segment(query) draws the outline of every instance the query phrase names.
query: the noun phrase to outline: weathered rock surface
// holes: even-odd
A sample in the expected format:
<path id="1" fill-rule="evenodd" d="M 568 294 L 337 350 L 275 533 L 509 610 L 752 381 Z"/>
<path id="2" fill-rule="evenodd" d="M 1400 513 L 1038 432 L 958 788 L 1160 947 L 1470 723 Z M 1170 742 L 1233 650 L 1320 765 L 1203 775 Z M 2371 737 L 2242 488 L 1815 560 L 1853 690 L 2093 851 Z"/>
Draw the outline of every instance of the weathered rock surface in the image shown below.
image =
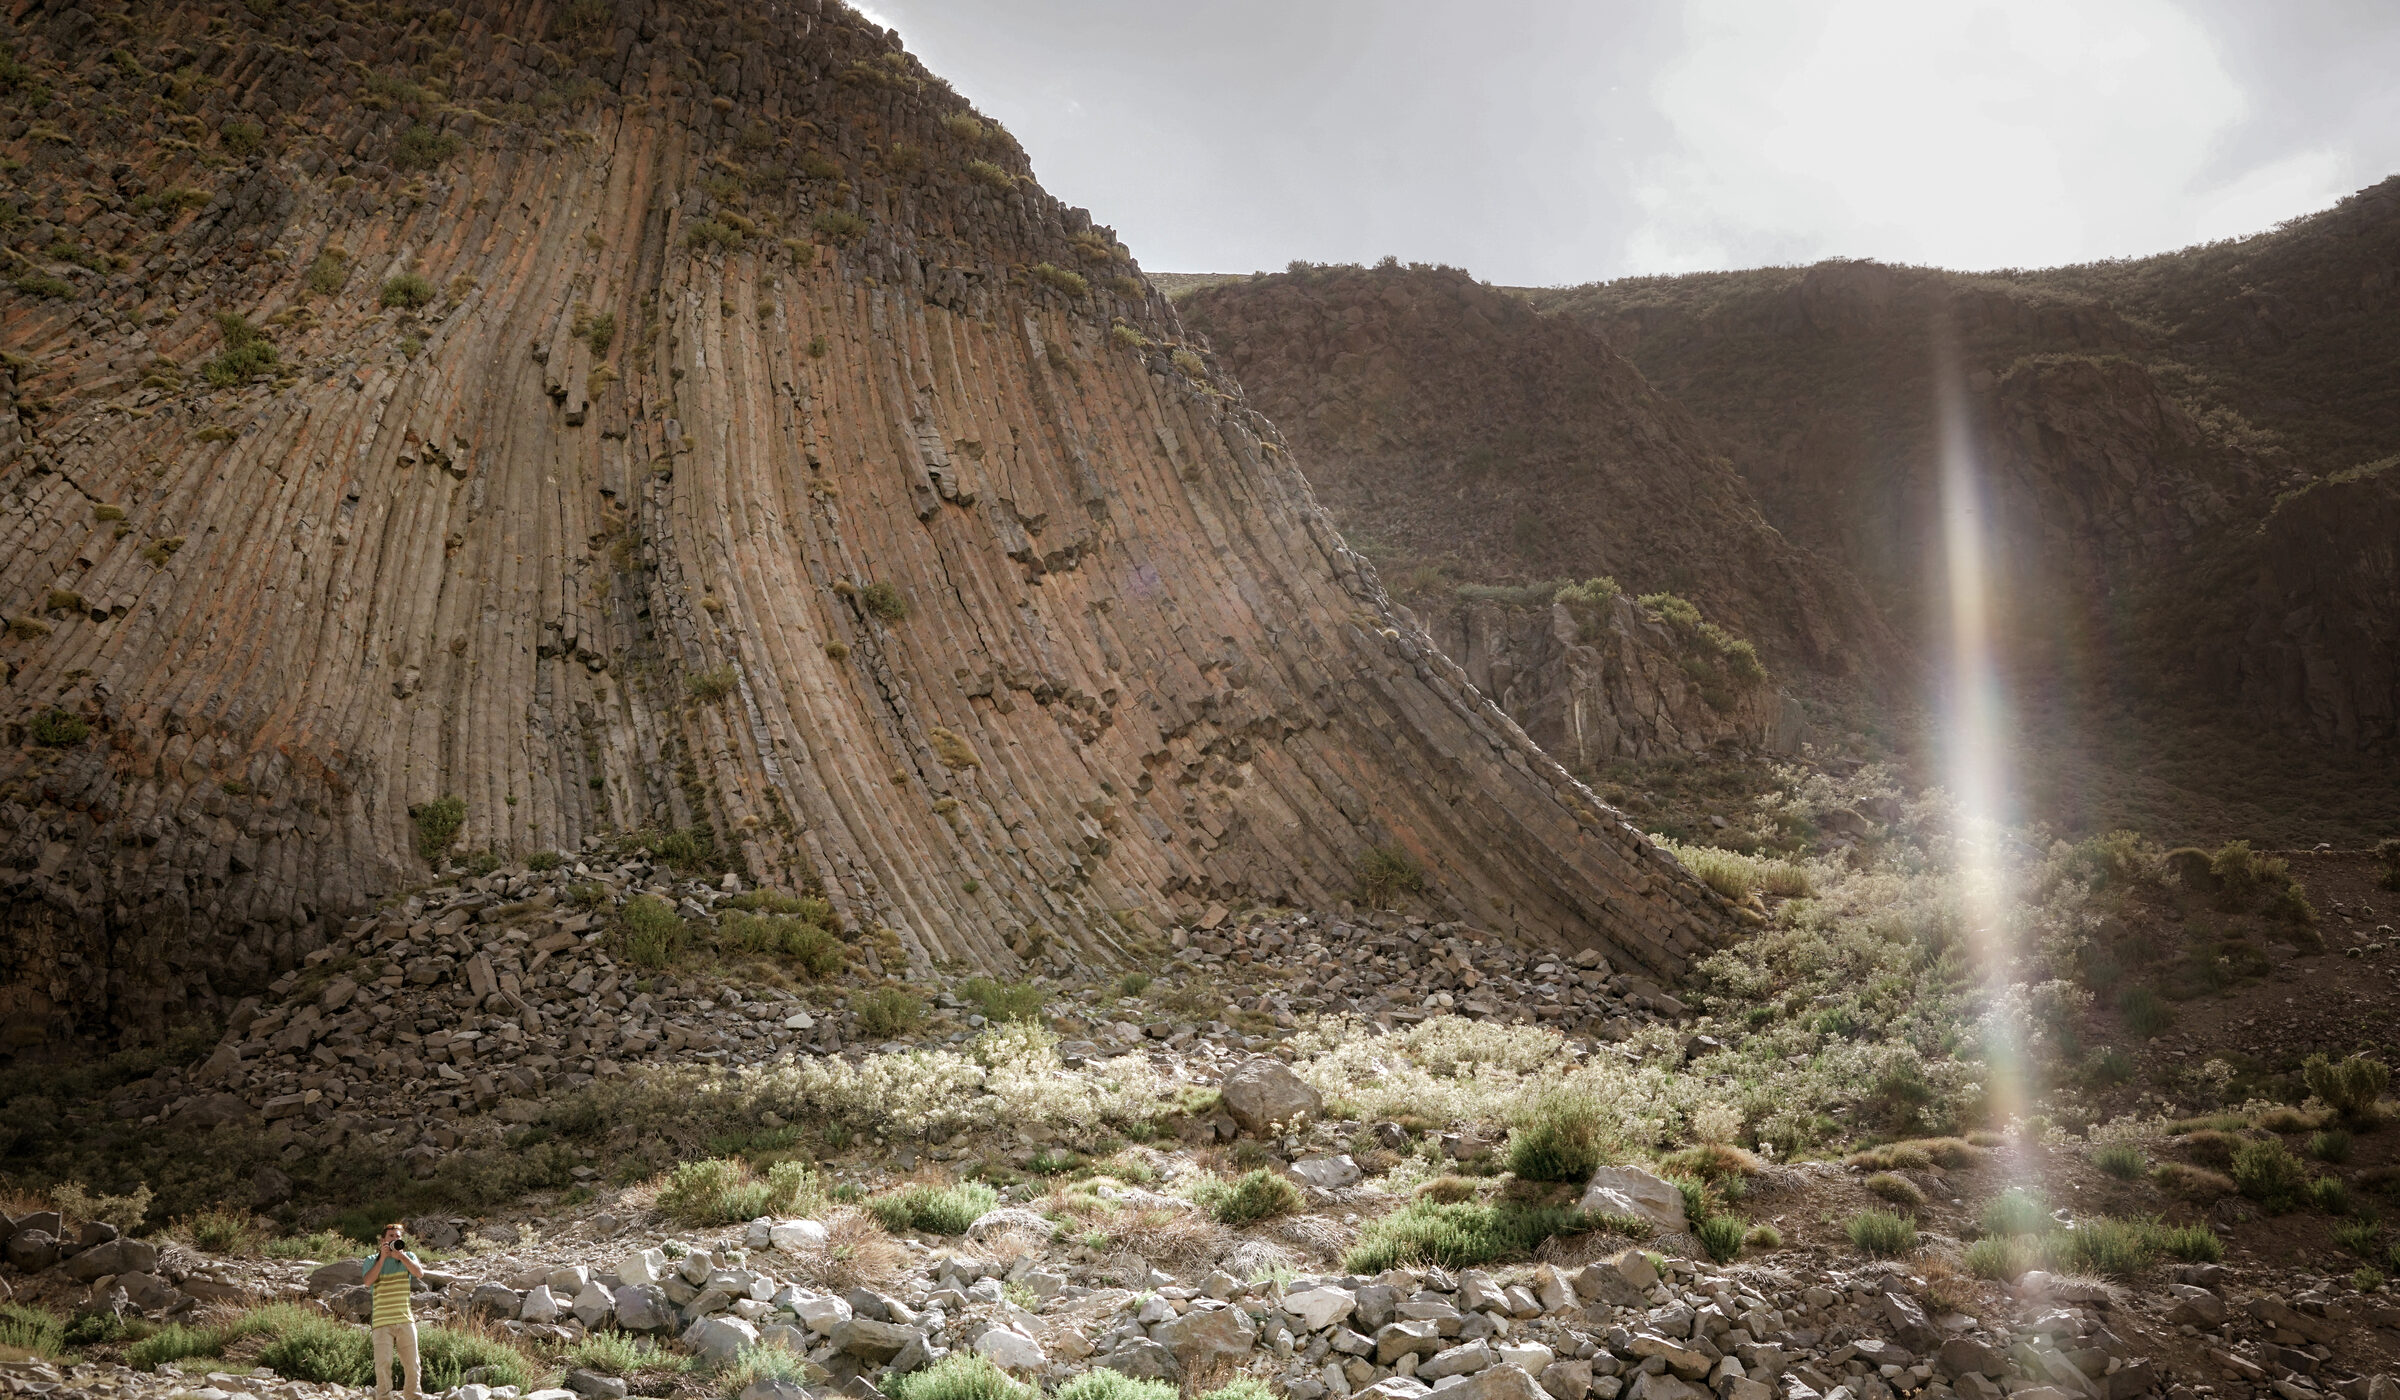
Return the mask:
<path id="1" fill-rule="evenodd" d="M 157 146 L 173 115 L 145 88 L 105 127 L 85 92 L 109 61 L 32 16 L 1 37 L 58 92 L 70 146 L 25 142 L 22 186 L 128 268 L 103 280 L 65 263 L 69 298 L 3 292 L 12 369 L 0 461 L 0 604 L 32 621 L 5 640 L 8 722 L 45 737 L 0 753 L 0 899 L 13 1037 L 66 1028 L 147 1035 L 291 968 L 345 914 L 456 851 L 569 849 L 612 831 L 699 828 L 760 882 L 821 890 L 873 963 L 946 961 L 1007 973 L 1122 958 L 1127 939 L 1239 898 L 1332 908 L 1370 846 L 1395 845 L 1426 866 L 1433 905 L 1673 974 L 1718 936 L 1714 905 L 1469 687 L 1340 540 L 1272 427 L 1180 341 L 1174 314 L 1090 216 L 1043 196 L 1006 134 L 946 124 L 965 104 L 868 23 L 815 5 L 714 17 L 628 0 L 577 41 L 549 48 L 538 12 L 482 0 L 445 10 L 441 75 L 458 105 L 358 106 L 354 61 L 398 65 L 435 43 L 411 11 L 316 22 L 292 10 L 155 6 L 121 51 L 165 72 L 205 46 L 214 121 L 258 118 L 259 147 L 222 171 Z M 102 175 L 114 157 L 140 157 L 145 184 L 200 189 L 206 203 L 132 218 Z M 258 374 L 199 372 L 228 349 L 218 316 L 244 316 L 275 349 Z M 510 104 L 552 93 L 550 117 Z"/>

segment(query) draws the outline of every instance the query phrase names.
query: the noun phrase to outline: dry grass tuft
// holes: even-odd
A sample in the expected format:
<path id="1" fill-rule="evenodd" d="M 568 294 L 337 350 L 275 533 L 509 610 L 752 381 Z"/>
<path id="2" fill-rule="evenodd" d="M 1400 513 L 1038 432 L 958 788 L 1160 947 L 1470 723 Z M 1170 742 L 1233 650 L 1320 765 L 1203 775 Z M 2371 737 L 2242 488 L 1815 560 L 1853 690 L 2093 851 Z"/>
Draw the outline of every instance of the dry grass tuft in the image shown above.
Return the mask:
<path id="1" fill-rule="evenodd" d="M 910 1256 L 868 1213 L 858 1208 L 845 1206 L 830 1212 L 825 1221 L 829 1235 L 825 1245 L 799 1254 L 792 1266 L 796 1278 L 815 1287 L 842 1293 L 853 1287 L 887 1288 L 906 1272 Z"/>

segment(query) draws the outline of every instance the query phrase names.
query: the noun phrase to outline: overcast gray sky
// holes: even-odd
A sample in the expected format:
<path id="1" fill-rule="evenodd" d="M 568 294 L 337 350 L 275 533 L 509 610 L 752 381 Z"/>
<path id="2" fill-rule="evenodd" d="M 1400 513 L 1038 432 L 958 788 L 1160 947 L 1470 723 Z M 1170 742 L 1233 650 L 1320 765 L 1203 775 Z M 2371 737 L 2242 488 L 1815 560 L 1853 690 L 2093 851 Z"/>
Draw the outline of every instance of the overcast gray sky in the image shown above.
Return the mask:
<path id="1" fill-rule="evenodd" d="M 1533 284 L 1853 256 L 1958 267 L 2038 266 L 2168 249 L 2264 229 L 2400 170 L 2400 2 L 2373 0 L 1247 0 L 872 0 L 861 6 L 1026 146 L 1045 188 L 1113 225 L 1152 271 L 1246 271 L 1291 261 L 1448 261 L 1495 282 Z"/>

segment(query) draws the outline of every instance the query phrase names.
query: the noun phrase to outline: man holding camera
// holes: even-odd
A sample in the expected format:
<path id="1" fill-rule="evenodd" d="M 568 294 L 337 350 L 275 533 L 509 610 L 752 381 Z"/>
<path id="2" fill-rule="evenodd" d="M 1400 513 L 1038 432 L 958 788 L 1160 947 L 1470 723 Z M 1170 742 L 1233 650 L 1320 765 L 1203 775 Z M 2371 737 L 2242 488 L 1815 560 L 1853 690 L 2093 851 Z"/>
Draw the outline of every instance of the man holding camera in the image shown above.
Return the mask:
<path id="1" fill-rule="evenodd" d="M 418 1341 L 410 1300 L 412 1280 L 423 1280 L 421 1262 L 405 1249 L 402 1223 L 394 1222 L 384 1227 L 377 1254 L 365 1261 L 363 1282 L 371 1289 L 373 1304 L 371 1327 L 375 1374 L 375 1392 L 379 1400 L 387 1400 L 390 1395 L 391 1366 L 396 1352 L 403 1371 L 405 1400 L 418 1400 L 420 1393 L 420 1369 Z"/>

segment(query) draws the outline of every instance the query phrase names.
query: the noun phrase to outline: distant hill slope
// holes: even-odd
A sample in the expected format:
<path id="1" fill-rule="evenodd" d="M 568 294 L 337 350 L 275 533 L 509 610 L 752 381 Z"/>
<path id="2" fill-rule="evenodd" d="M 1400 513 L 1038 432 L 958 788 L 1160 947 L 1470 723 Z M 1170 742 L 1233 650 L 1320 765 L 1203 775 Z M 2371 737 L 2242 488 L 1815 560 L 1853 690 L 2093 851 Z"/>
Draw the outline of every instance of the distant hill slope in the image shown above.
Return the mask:
<path id="1" fill-rule="evenodd" d="M 1708 618 L 1754 641 L 1780 680 L 1843 695 L 1894 670 L 1901 647 L 1853 580 L 1769 527 L 1738 477 L 1689 421 L 1597 336 L 1568 320 L 1539 316 L 1520 301 L 1452 269 L 1318 268 L 1204 287 L 1179 302 L 1187 325 L 1208 335 L 1256 404 L 1286 430 L 1316 491 L 1354 542 L 1382 559 L 1386 581 L 1423 609 L 1462 583 L 1509 584 L 1610 574 L 1632 593 L 1671 591 L 1697 602 Z"/>
<path id="2" fill-rule="evenodd" d="M 2008 654 L 2030 707 L 2074 746 L 2140 753 L 2144 782 L 2181 763 L 2240 790 L 2253 817 L 2302 801 L 2331 754 L 2376 754 L 2364 792 L 2380 802 L 2400 739 L 2400 570 L 2391 542 L 2400 495 L 2400 177 L 2266 235 L 2152 258 L 2044 271 L 1980 275 L 1846 262 L 1522 292 L 1530 305 L 1598 331 L 1721 443 L 1775 525 L 1856 570 L 1901 632 L 1922 642 L 1934 630 L 1935 346 L 1945 336 L 1956 350 L 1976 450 L 1995 500 Z M 2341 815 L 2361 783 L 2345 774 L 2324 816 L 2336 831 L 2373 829 L 2372 800 Z"/>

